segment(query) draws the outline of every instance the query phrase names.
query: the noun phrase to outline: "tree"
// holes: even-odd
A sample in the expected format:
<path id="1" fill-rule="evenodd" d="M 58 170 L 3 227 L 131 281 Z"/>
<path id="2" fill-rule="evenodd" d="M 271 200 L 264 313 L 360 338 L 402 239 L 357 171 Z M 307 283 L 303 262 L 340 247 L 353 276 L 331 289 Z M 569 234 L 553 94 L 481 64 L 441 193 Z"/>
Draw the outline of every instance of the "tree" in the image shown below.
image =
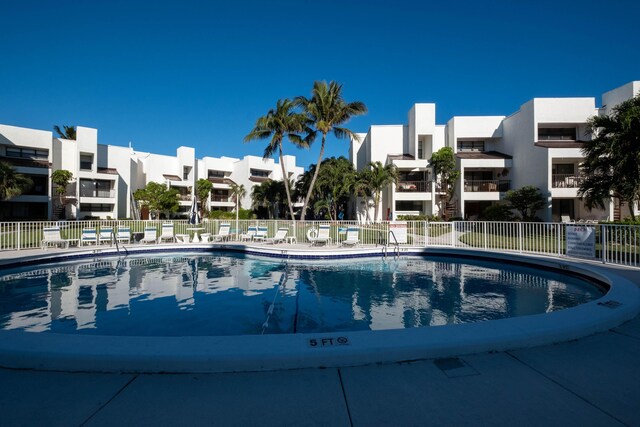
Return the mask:
<path id="1" fill-rule="evenodd" d="M 535 218 L 535 213 L 544 207 L 547 202 L 545 198 L 537 187 L 533 186 L 525 186 L 516 190 L 509 190 L 505 196 L 505 200 L 509 203 L 509 207 L 518 211 L 520 214 L 523 221 L 533 221 Z"/>
<path id="2" fill-rule="evenodd" d="M 73 178 L 73 174 L 69 171 L 60 169 L 53 172 L 51 177 L 52 181 L 56 186 L 55 192 L 59 197 L 60 206 L 64 206 L 65 202 L 66 191 L 67 187 Z"/>
<path id="3" fill-rule="evenodd" d="M 212 182 L 206 179 L 202 178 L 196 181 L 195 188 L 195 192 L 196 196 L 200 202 L 201 209 L 203 213 L 203 218 L 205 213 L 209 211 L 208 205 L 209 195 L 213 187 Z"/>
<path id="4" fill-rule="evenodd" d="M 231 187 L 231 192 L 234 196 L 236 203 L 236 209 L 235 207 L 236 215 L 236 230 L 238 230 L 239 211 L 241 207 L 241 200 L 246 194 L 246 190 L 243 184 L 232 183 L 230 187 Z"/>
<path id="5" fill-rule="evenodd" d="M 269 180 L 253 187 L 251 196 L 252 200 L 252 208 L 256 210 L 262 207 L 267 209 L 267 213 L 269 220 L 277 217 L 280 211 L 279 206 L 283 200 L 286 200 L 285 186 L 282 181 L 275 181 Z"/>
<path id="6" fill-rule="evenodd" d="M 444 147 L 432 154 L 432 155 L 429 161 L 433 169 L 433 173 L 437 180 L 439 179 L 441 191 L 445 193 L 445 197 L 440 199 L 441 205 L 441 213 L 446 221 L 448 218 L 447 206 L 449 205 L 455 194 L 455 183 L 460 175 L 460 171 L 456 169 L 456 159 L 452 147 Z"/>
<path id="7" fill-rule="evenodd" d="M 319 172 L 313 199 L 315 199 L 314 206 L 314 210 L 317 214 L 322 208 L 328 211 L 330 219 L 335 222 L 338 218 L 338 213 L 341 207 L 347 204 L 355 184 L 355 179 L 356 173 L 352 164 L 346 158 L 342 157 L 336 158 L 332 157 L 323 161 L 322 166 Z"/>
<path id="8" fill-rule="evenodd" d="M 136 190 L 134 193 L 134 199 L 140 202 L 142 206 L 148 207 L 149 211 L 154 214 L 157 219 L 161 212 L 177 212 L 179 207 L 178 194 L 180 193 L 174 188 L 167 188 L 166 184 L 153 182 L 149 182 L 145 188 Z"/>
<path id="9" fill-rule="evenodd" d="M 17 172 L 15 170 L 9 163 L 4 162 L 0 162 L 0 200 L 8 200 L 21 194 L 28 190 L 33 184 L 32 180 Z"/>
<path id="10" fill-rule="evenodd" d="M 271 158 L 276 151 L 278 153 L 284 182 L 288 205 L 292 219 L 295 220 L 288 176 L 283 159 L 283 153 L 282 142 L 285 136 L 293 143 L 299 147 L 308 147 L 308 142 L 300 136 L 300 132 L 306 132 L 309 136 L 311 133 L 308 123 L 309 121 L 306 115 L 294 111 L 295 104 L 289 99 L 278 100 L 275 109 L 270 109 L 265 116 L 259 118 L 256 122 L 253 130 L 245 137 L 244 141 L 247 142 L 258 139 L 266 139 L 271 138 L 269 143 L 265 149 L 263 157 L 265 159 Z"/>
<path id="11" fill-rule="evenodd" d="M 635 214 L 633 208 L 633 202 L 640 199 L 640 94 L 614 107 L 610 115 L 594 116 L 587 120 L 587 133 L 593 136 L 591 141 L 587 141 L 582 150 L 585 159 L 581 166 L 585 178 L 578 192 L 588 209 L 598 208 L 605 209 L 605 203 L 613 196 L 628 204 L 631 217 L 635 221 Z"/>
<path id="12" fill-rule="evenodd" d="M 76 130 L 74 126 L 63 126 L 63 131 L 58 125 L 54 125 L 53 128 L 56 133 L 57 133 L 58 137 L 58 138 L 72 140 L 76 140 Z"/>
<path id="13" fill-rule="evenodd" d="M 359 141 L 358 136 L 350 130 L 341 126 L 349 121 L 352 117 L 365 114 L 367 109 L 364 103 L 357 101 L 348 103 L 344 101 L 342 94 L 342 85 L 333 81 L 329 83 L 316 81 L 313 86 L 311 98 L 297 97 L 295 103 L 302 107 L 314 129 L 309 134 L 306 140 L 310 143 L 314 140 L 318 132 L 322 134 L 321 146 L 317 163 L 317 167 L 309 185 L 306 197 L 305 197 L 300 218 L 304 219 L 307 207 L 311 198 L 322 160 L 324 152 L 327 134 L 332 133 L 336 138 L 341 139 L 351 137 Z"/>
<path id="14" fill-rule="evenodd" d="M 394 164 L 383 165 L 381 162 L 377 161 L 369 163 L 369 169 L 365 169 L 360 173 L 358 185 L 360 191 L 371 195 L 374 199 L 374 221 L 378 221 L 379 206 L 383 190 L 387 188 L 389 185 L 398 181 L 398 171 Z"/>

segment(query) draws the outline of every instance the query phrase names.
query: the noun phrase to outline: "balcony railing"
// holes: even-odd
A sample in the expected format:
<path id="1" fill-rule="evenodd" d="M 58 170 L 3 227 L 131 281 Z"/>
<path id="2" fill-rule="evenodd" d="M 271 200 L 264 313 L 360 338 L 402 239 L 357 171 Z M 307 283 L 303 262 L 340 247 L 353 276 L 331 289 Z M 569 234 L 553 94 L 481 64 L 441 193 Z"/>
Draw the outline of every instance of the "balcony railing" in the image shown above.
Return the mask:
<path id="1" fill-rule="evenodd" d="M 431 192 L 431 181 L 402 181 L 397 183 L 396 188 L 396 192 Z"/>
<path id="2" fill-rule="evenodd" d="M 464 185 L 464 191 L 469 192 L 504 192 L 510 190 L 510 180 L 465 180 Z"/>
<path id="3" fill-rule="evenodd" d="M 217 196 L 213 195 L 211 198 L 211 201 L 214 202 L 228 202 L 233 201 L 229 199 L 229 196 Z"/>
<path id="4" fill-rule="evenodd" d="M 192 195 L 188 194 L 178 194 L 178 199 L 182 201 L 191 201 L 192 199 Z"/>
<path id="5" fill-rule="evenodd" d="M 99 198 L 114 198 L 115 196 L 115 190 L 95 190 L 81 189 L 80 192 L 80 197 Z"/>
<path id="6" fill-rule="evenodd" d="M 552 188 L 579 188 L 583 181 L 584 177 L 580 175 L 572 174 L 552 174 Z"/>

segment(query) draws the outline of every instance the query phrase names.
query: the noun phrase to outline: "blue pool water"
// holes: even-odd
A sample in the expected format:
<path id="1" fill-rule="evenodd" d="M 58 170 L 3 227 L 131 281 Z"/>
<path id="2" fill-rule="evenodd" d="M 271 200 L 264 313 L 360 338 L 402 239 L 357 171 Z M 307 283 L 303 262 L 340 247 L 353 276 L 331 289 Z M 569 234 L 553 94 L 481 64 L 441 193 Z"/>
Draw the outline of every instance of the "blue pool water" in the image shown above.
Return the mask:
<path id="1" fill-rule="evenodd" d="M 299 333 L 406 328 L 474 322 L 549 312 L 574 306 L 602 297 L 603 291 L 592 283 L 573 276 L 509 264 L 441 258 L 405 258 L 395 261 L 383 261 L 378 258 L 323 261 L 296 260 L 287 262 L 244 255 L 245 254 L 185 254 L 133 256 L 122 259 L 85 260 L 76 262 L 0 271 L 0 329 L 20 329 L 25 331 L 128 336 L 188 336 Z"/>

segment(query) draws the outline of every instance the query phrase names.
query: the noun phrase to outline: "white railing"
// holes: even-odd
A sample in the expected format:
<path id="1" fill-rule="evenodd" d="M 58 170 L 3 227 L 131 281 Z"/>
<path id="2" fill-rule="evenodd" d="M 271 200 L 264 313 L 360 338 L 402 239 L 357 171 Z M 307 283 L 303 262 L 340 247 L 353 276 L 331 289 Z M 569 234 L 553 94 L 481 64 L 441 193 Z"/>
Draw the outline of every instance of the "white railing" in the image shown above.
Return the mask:
<path id="1" fill-rule="evenodd" d="M 577 224 L 549 223 L 462 221 L 449 222 L 407 221 L 407 242 L 399 245 L 410 247 L 420 247 L 439 246 L 459 248 L 472 248 L 488 251 L 508 251 L 556 256 L 566 256 L 566 227 Z M 62 239 L 80 240 L 82 228 L 110 228 L 127 227 L 131 229 L 133 243 L 142 239 L 145 227 L 154 226 L 160 236 L 163 223 L 173 222 L 175 234 L 191 235 L 193 226 L 186 220 L 92 220 L 83 221 L 0 222 L 0 250 L 7 251 L 40 248 L 43 237 L 43 227 L 60 226 Z M 231 241 L 242 241 L 241 235 L 247 233 L 249 226 L 267 226 L 269 236 L 273 236 L 280 227 L 289 227 L 288 236 L 293 237 L 298 244 L 310 244 L 309 229 L 318 229 L 320 224 L 330 224 L 331 245 L 336 245 L 346 238 L 347 226 L 360 226 L 359 239 L 362 246 L 389 245 L 389 222 L 362 224 L 352 221 L 331 222 L 327 221 L 296 221 L 282 220 L 244 220 L 224 219 L 204 221 L 200 226 L 200 234 L 206 233 L 217 234 L 221 224 L 231 224 Z M 590 224 L 595 233 L 595 259 L 603 262 L 640 267 L 640 225 Z"/>

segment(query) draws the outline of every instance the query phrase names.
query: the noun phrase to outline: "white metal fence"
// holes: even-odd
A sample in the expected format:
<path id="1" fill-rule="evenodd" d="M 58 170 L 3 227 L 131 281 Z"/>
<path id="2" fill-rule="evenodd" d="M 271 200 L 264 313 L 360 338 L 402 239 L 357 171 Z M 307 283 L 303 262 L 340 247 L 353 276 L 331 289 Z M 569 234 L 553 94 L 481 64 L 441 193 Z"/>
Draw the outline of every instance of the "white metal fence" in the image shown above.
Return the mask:
<path id="1" fill-rule="evenodd" d="M 509 251 L 560 256 L 566 256 L 566 227 L 573 224 L 551 223 L 459 221 L 447 222 L 407 221 L 406 243 L 399 243 L 400 246 L 419 247 L 438 246 L 462 248 L 473 248 L 490 251 Z M 41 248 L 44 227 L 60 227 L 62 238 L 78 241 L 84 228 L 97 229 L 127 227 L 131 229 L 133 245 L 142 238 L 145 227 L 155 227 L 159 236 L 162 229 L 162 224 L 170 222 L 174 224 L 174 233 L 192 235 L 194 226 L 183 220 L 164 221 L 108 220 L 81 221 L 0 222 L 0 251 Z M 379 245 L 395 245 L 397 238 L 389 222 L 370 224 L 358 224 L 353 221 L 330 222 L 326 221 L 249 220 L 210 220 L 198 225 L 200 234 L 206 233 L 217 234 L 221 224 L 231 224 L 231 241 L 238 241 L 250 226 L 267 226 L 269 236 L 273 236 L 279 228 L 285 227 L 289 229 L 287 236 L 296 238 L 288 241 L 300 244 L 310 244 L 309 230 L 316 229 L 322 224 L 330 224 L 331 245 L 340 244 L 346 237 L 348 226 L 358 226 L 360 244 L 364 246 Z M 591 227 L 595 234 L 595 259 L 605 262 L 640 267 L 640 226 L 603 224 L 575 224 Z"/>

